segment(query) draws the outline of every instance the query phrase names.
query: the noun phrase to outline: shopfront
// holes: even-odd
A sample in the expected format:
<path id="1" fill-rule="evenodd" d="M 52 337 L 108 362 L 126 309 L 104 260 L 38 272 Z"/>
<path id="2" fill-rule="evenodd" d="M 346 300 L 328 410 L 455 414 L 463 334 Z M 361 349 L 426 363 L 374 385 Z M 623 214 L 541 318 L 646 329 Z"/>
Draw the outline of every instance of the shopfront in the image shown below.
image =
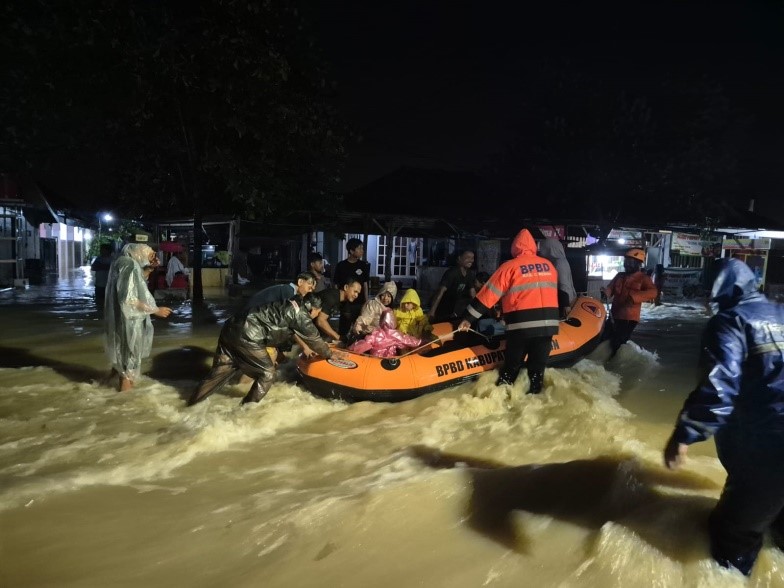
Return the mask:
<path id="1" fill-rule="evenodd" d="M 769 260 L 773 240 L 770 238 L 749 238 L 732 237 L 725 238 L 722 244 L 722 257 L 727 258 L 735 258 L 745 262 L 753 271 L 757 280 L 758 287 L 764 290 L 766 286 Z"/>

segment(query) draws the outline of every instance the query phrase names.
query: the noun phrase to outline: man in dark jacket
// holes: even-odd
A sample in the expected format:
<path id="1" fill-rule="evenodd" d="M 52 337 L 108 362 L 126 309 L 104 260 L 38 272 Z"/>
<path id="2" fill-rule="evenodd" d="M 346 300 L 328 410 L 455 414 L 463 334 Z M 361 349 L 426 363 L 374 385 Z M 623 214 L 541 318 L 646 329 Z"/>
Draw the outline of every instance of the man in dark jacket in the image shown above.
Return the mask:
<path id="1" fill-rule="evenodd" d="M 710 517 L 711 552 L 715 560 L 725 567 L 733 567 L 749 575 L 763 542 L 763 534 L 769 529 L 778 534 L 784 533 L 784 308 L 767 300 L 757 289 L 754 272 L 738 259 L 724 259 L 711 291 L 711 300 L 718 313 L 710 319 L 703 334 L 700 383 L 687 399 L 664 451 L 665 465 L 671 469 L 679 467 L 686 456 L 688 445 L 715 436 L 718 456 L 728 475 L 721 497 Z M 779 547 L 784 547 L 779 535 Z"/>
<path id="2" fill-rule="evenodd" d="M 319 355 L 330 358 L 331 352 L 327 344 L 322 340 L 312 319 L 321 312 L 321 299 L 309 293 L 305 298 L 294 297 L 284 302 L 274 302 L 243 311 L 227 320 L 221 331 L 211 370 L 188 401 L 188 405 L 194 405 L 221 388 L 240 371 L 255 380 L 247 394 L 241 403 L 259 402 L 271 388 L 275 371 L 274 348 L 289 342 L 295 334 Z"/>

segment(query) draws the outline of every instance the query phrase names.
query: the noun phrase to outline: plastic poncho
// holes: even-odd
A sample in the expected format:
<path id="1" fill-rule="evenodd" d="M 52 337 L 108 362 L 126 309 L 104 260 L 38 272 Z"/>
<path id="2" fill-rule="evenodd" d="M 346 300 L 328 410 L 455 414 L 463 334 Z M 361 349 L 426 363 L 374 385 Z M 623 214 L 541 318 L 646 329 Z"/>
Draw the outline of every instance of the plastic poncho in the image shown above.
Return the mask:
<path id="1" fill-rule="evenodd" d="M 547 259 L 552 262 L 556 269 L 558 274 L 558 285 L 559 295 L 563 297 L 563 302 L 568 302 L 569 308 L 573 305 L 577 296 L 573 283 L 571 268 L 567 260 L 563 244 L 556 238 L 551 237 L 543 240 L 539 246 L 539 255 Z M 559 306 L 561 301 L 559 298 Z"/>
<path id="2" fill-rule="evenodd" d="M 703 334 L 701 360 L 701 381 L 686 401 L 677 421 L 674 438 L 677 442 L 688 444 L 704 440 L 715 434 L 719 458 L 729 473 L 741 468 L 781 468 L 784 463 L 784 334 L 784 307 L 771 302 L 756 290 L 757 281 L 751 269 L 739 260 L 729 259 L 716 277 L 710 298 L 718 308 L 718 313 L 710 319 Z"/>
<path id="3" fill-rule="evenodd" d="M 111 265 L 106 289 L 105 310 L 106 351 L 113 368 L 123 377 L 132 380 L 137 379 L 140 374 L 142 359 L 149 356 L 152 347 L 153 329 L 150 315 L 157 312 L 158 308 L 150 291 L 143 273 L 143 268 L 149 265 L 149 254 L 154 251 L 147 245 L 133 243 L 125 246 L 120 255 Z"/>
<path id="4" fill-rule="evenodd" d="M 427 316 L 422 310 L 419 295 L 413 288 L 407 290 L 400 302 L 400 306 L 395 311 L 395 317 L 397 321 L 398 330 L 406 334 L 421 338 L 428 335 L 433 331 Z M 403 308 L 405 303 L 412 303 L 416 306 L 411 310 L 407 311 Z"/>
<path id="5" fill-rule="evenodd" d="M 382 313 L 379 326 L 363 339 L 352 344 L 349 349 L 358 353 L 367 353 L 374 356 L 387 358 L 396 356 L 401 349 L 418 347 L 423 344 L 422 339 L 407 335 L 397 330 L 394 312 L 390 309 L 386 309 Z"/>
<path id="6" fill-rule="evenodd" d="M 354 323 L 352 327 L 352 332 L 356 335 L 360 337 L 370 334 L 374 329 L 378 327 L 382 312 L 388 308 L 380 300 L 382 294 L 387 293 L 391 293 L 393 303 L 397 293 L 397 287 L 394 282 L 390 281 L 383 284 L 377 295 L 363 305 L 359 316 Z"/>

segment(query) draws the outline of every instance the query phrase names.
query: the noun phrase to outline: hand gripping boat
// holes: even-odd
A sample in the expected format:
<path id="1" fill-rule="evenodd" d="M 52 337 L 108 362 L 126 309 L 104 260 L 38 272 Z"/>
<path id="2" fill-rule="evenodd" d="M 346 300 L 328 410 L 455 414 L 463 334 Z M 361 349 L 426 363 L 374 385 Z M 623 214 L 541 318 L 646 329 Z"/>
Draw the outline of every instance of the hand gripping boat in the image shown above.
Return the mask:
<path id="1" fill-rule="evenodd" d="M 382 359 L 341 349 L 334 349 L 330 359 L 319 358 L 309 359 L 301 355 L 297 363 L 298 374 L 304 385 L 311 393 L 328 398 L 352 401 L 375 401 L 390 402 L 407 400 L 468 381 L 487 371 L 499 368 L 504 360 L 505 336 L 487 338 L 473 333 L 458 333 L 454 340 L 441 345 L 429 345 L 417 352 L 399 357 Z M 605 306 L 599 301 L 589 297 L 578 297 L 567 320 L 561 321 L 558 334 L 554 336 L 548 363 L 548 367 L 569 367 L 592 351 L 600 342 L 606 316 Z M 445 335 L 455 327 L 448 323 L 434 324 L 434 335 Z"/>

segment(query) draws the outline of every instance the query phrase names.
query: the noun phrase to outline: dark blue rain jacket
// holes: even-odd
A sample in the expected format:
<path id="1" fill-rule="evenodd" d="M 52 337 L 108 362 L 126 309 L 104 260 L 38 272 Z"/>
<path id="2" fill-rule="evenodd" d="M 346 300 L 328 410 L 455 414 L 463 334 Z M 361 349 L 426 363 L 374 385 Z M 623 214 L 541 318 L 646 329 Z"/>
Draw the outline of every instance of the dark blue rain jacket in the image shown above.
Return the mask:
<path id="1" fill-rule="evenodd" d="M 711 296 L 714 306 L 718 306 L 718 313 L 710 319 L 703 335 L 701 361 L 702 375 L 700 383 L 687 399 L 676 423 L 675 440 L 687 444 L 704 440 L 715 434 L 719 458 L 728 470 L 744 465 L 771 467 L 771 458 L 783 466 L 784 452 L 784 308 L 757 292 L 755 276 L 747 264 L 735 259 L 725 261 L 714 283 Z"/>

